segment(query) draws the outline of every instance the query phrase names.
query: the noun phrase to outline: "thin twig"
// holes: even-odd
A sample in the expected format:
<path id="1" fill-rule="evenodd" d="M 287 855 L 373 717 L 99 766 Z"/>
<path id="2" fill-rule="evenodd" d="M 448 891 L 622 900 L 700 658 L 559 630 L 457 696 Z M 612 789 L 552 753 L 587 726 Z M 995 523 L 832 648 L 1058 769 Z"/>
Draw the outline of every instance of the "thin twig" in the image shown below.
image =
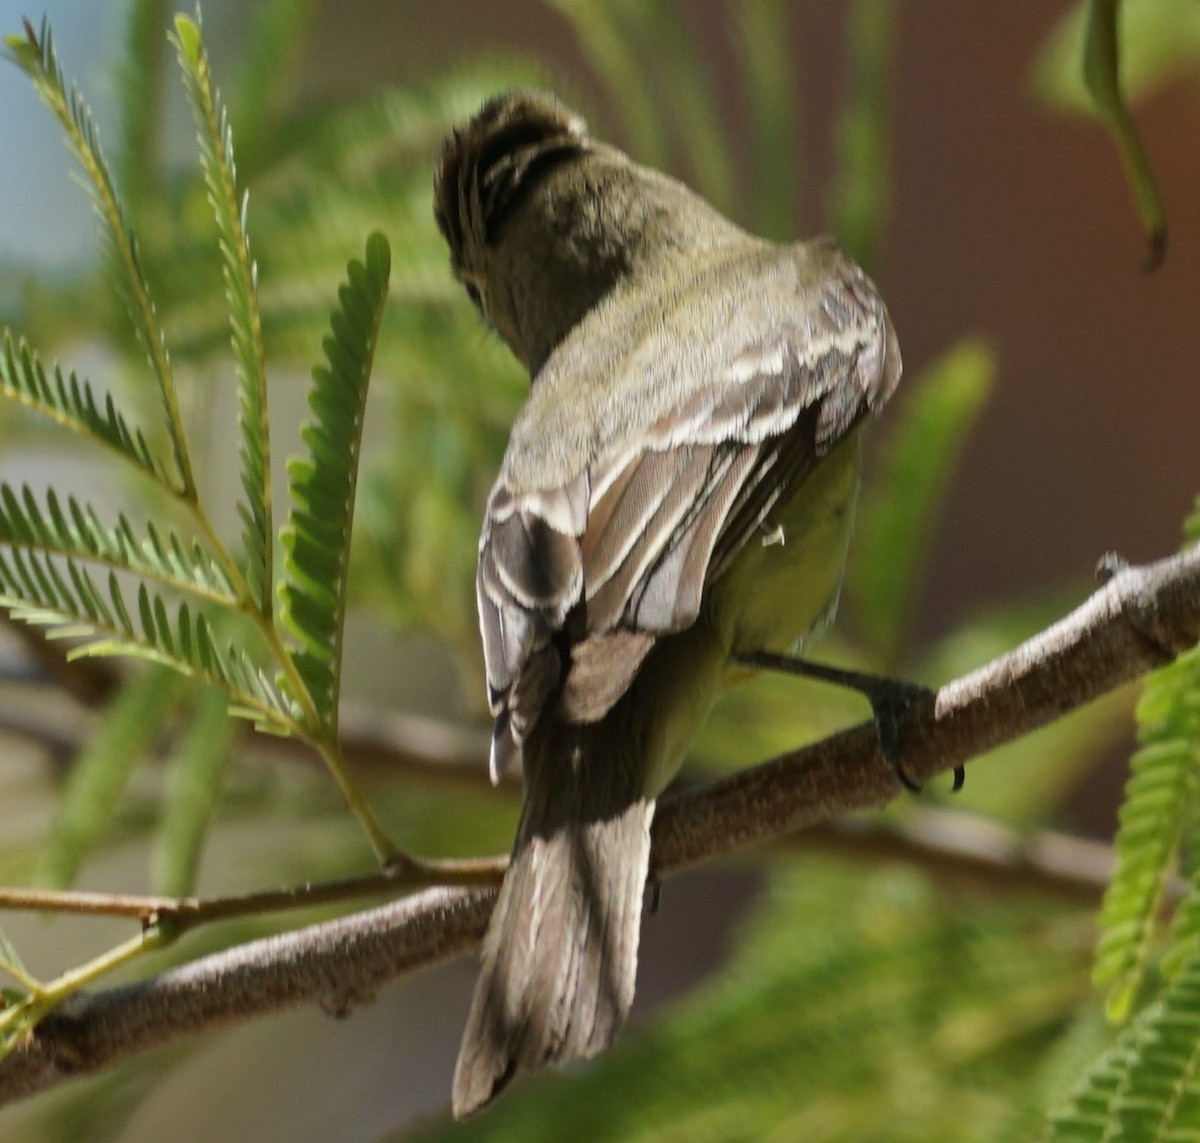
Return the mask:
<path id="1" fill-rule="evenodd" d="M 406 771 L 422 781 L 446 781 L 477 789 L 487 783 L 487 768 L 479 762 L 487 755 L 489 732 L 483 725 L 473 728 L 414 713 L 384 710 L 347 700 L 341 709 L 339 741 L 347 763 L 357 771 L 372 769 L 392 775 Z M 92 708 L 110 693 L 98 694 L 96 704 L 73 692 L 72 697 L 78 701 L 28 702 L 29 695 L 56 688 L 61 696 L 60 679 L 48 674 L 18 680 L 0 690 L 0 734 L 31 740 L 56 758 L 72 756 L 92 733 Z M 256 732 L 249 724 L 239 723 L 239 730 L 257 753 L 318 767 L 321 757 L 303 740 Z M 96 662 L 106 661 L 81 659 L 70 664 Z M 18 629 L 35 630 L 22 625 Z"/>
<path id="2" fill-rule="evenodd" d="M 437 888 L 339 920 L 256 941 L 192 962 L 135 985 L 76 997 L 53 1013 L 0 1066 L 0 1103 L 54 1086 L 70 1075 L 94 1072 L 123 1059 L 207 1029 L 308 1002 L 342 1013 L 403 974 L 469 951 L 481 939 L 494 898 L 493 889 Z M 1148 566 L 1121 570 L 1074 612 L 1005 656 L 939 690 L 934 701 L 909 708 L 898 720 L 906 768 L 915 778 L 928 779 L 1002 743 L 1017 738 L 1149 670 L 1200 639 L 1200 548 Z M 886 802 L 900 793 L 899 782 L 879 757 L 873 726 L 864 724 L 704 788 L 663 802 L 654 825 L 654 870 L 658 877 L 745 846 Z"/>
<path id="3" fill-rule="evenodd" d="M 176 935 L 209 923 L 335 903 L 441 885 L 498 885 L 508 864 L 506 856 L 486 858 L 401 863 L 371 874 L 222 897 L 172 897 L 70 890 L 49 890 L 0 887 L 0 910 L 132 918 L 144 926 L 168 925 Z"/>
<path id="4" fill-rule="evenodd" d="M 1111 875 L 1114 859 L 1111 845 L 1052 830 L 1021 833 L 974 814 L 940 808 L 917 807 L 898 820 L 855 818 L 825 822 L 788 837 L 785 843 L 806 851 L 858 860 L 872 866 L 891 861 L 918 867 L 938 877 L 986 884 L 988 890 L 1049 896 L 1088 906 L 1097 905 Z M 1170 897 L 1174 901 L 1182 890 L 1182 884 L 1172 884 Z"/>

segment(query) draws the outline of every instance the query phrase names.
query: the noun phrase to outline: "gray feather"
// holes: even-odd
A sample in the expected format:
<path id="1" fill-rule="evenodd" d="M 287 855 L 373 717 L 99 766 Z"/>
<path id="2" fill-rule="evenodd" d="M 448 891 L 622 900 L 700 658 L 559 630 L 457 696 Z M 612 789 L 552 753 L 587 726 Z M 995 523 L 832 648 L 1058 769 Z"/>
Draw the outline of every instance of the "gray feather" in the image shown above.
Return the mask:
<path id="1" fill-rule="evenodd" d="M 626 1018 L 633 999 L 644 888 L 648 870 L 653 801 L 640 797 L 640 777 L 633 759 L 608 754 L 617 738 L 608 727 L 567 727 L 558 722 L 525 747 L 526 802 L 512 861 L 500 892 L 483 947 L 481 968 L 456 1068 L 452 1093 L 453 1113 L 460 1118 L 485 1105 L 520 1071 L 599 1053 L 609 1045 Z"/>

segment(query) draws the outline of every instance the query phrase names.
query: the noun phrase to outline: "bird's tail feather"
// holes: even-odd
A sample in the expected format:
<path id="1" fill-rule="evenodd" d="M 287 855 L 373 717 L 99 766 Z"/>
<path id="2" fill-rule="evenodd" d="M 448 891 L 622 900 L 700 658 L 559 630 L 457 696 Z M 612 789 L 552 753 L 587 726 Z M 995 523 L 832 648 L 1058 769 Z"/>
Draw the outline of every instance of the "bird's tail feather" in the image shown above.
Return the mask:
<path id="1" fill-rule="evenodd" d="M 653 801 L 639 795 L 631 768 L 592 755 L 597 727 L 578 728 L 565 752 L 546 745 L 534 752 L 527 749 L 525 810 L 510 866 L 502 886 L 483 947 L 481 968 L 454 1076 L 452 1103 L 456 1118 L 475 1112 L 496 1096 L 517 1071 L 598 1054 L 610 1044 L 625 1019 L 633 999 L 644 890 L 648 869 Z"/>

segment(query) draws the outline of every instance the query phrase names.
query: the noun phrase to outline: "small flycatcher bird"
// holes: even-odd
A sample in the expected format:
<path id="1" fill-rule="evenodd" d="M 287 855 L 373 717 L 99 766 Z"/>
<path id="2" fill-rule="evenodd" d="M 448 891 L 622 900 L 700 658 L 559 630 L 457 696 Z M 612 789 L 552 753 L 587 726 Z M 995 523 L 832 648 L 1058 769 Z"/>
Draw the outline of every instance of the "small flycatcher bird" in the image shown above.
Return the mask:
<path id="1" fill-rule="evenodd" d="M 830 621 L 838 599 L 859 481 L 859 429 L 887 401 L 901 377 L 900 353 L 884 303 L 865 274 L 827 240 L 780 246 L 743 232 L 683 185 L 591 137 L 583 120 L 550 94 L 515 92 L 494 98 L 445 142 L 437 167 L 434 209 L 457 279 L 533 378 L 486 508 L 479 548 L 477 592 L 493 727 L 492 778 L 519 760 L 525 804 L 512 856 L 483 947 L 481 969 L 454 1077 L 452 1110 L 459 1117 L 485 1106 L 519 1070 L 596 1054 L 613 1040 L 632 1003 L 655 798 L 674 774 L 717 693 L 756 652 L 793 653 Z"/>

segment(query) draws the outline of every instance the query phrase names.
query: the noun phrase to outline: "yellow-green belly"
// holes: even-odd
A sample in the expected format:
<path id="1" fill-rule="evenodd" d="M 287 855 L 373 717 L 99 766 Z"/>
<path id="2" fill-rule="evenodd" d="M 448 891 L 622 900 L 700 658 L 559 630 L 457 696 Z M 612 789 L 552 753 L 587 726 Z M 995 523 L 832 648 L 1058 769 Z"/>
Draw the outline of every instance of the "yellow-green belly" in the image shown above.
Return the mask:
<path id="1" fill-rule="evenodd" d="M 713 583 L 706 596 L 704 617 L 733 656 L 763 649 L 783 654 L 796 647 L 830 620 L 838 598 L 852 528 L 860 470 L 859 432 L 854 432 L 823 458 L 787 501 L 775 507 L 756 536 L 752 536 L 729 569 Z"/>
<path id="2" fill-rule="evenodd" d="M 836 607 L 853 521 L 860 472 L 858 431 L 821 460 L 786 503 L 779 505 L 731 565 L 707 590 L 699 620 L 691 628 L 659 642 L 612 716 L 624 722 L 644 761 L 646 793 L 657 794 L 674 776 L 719 691 L 749 672 L 736 664 L 736 656 L 758 650 L 785 652 L 795 649 L 824 625 Z"/>

